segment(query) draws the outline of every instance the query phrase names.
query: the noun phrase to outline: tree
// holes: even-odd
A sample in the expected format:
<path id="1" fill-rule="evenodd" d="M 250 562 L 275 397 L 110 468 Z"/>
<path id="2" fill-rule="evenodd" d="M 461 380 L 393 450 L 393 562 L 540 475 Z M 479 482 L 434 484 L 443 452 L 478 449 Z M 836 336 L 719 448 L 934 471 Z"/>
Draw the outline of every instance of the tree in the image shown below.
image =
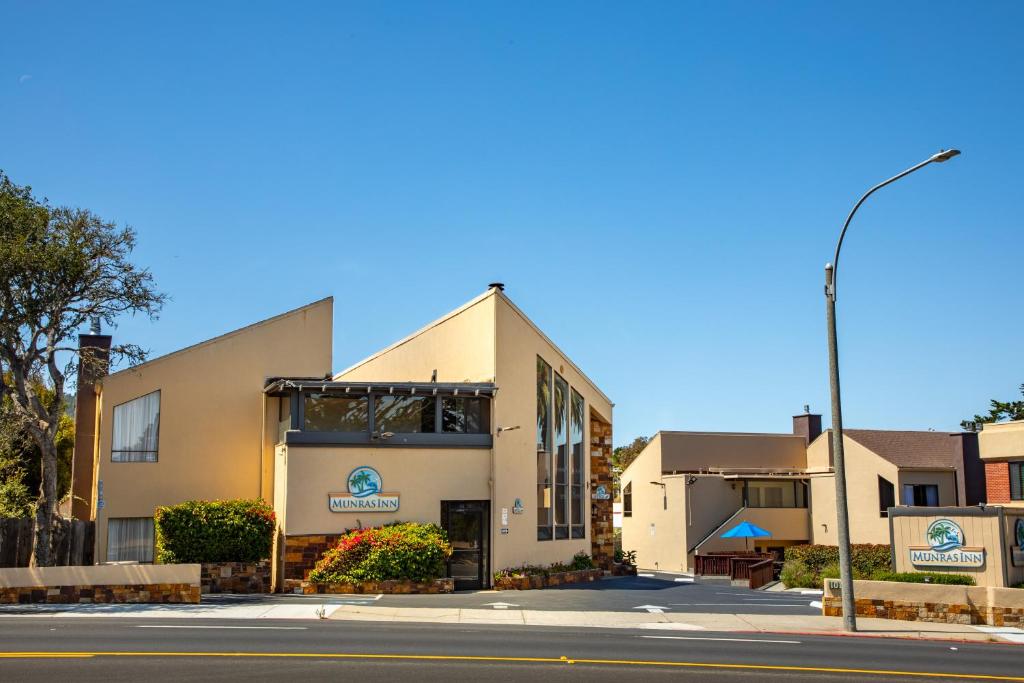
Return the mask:
<path id="1" fill-rule="evenodd" d="M 974 424 L 983 423 L 992 423 L 1007 420 L 1011 421 L 1018 420 L 1024 420 L 1024 400 L 1018 401 L 1002 402 L 994 399 L 990 401 L 990 410 L 988 415 L 975 415 L 973 419 L 969 420 L 965 420 L 961 422 L 962 428 L 969 429 L 973 428 Z M 1024 396 L 1024 384 L 1020 384 L 1019 389 Z"/>
<path id="2" fill-rule="evenodd" d="M 137 239 L 131 227 L 120 228 L 85 209 L 51 207 L 45 199 L 35 198 L 30 187 L 16 185 L 0 170 L 0 283 L 0 350 L 0 401 L 9 399 L 15 421 L 26 430 L 40 453 L 40 487 L 35 512 L 34 566 L 51 566 L 51 532 L 56 519 L 58 500 L 58 434 L 64 409 L 62 400 L 47 401 L 39 382 L 55 397 L 64 397 L 66 379 L 81 367 L 95 371 L 102 360 L 90 349 L 78 350 L 75 338 L 77 331 L 96 319 L 112 327 L 120 314 L 144 314 L 154 319 L 167 298 L 154 288 L 151 274 L 128 261 Z M 146 355 L 137 345 L 125 344 L 111 347 L 111 359 L 134 363 L 143 361 Z"/>
<path id="3" fill-rule="evenodd" d="M 22 421 L 13 412 L 12 400 L 8 395 L 0 404 L 0 517 L 25 517 L 33 514 L 36 498 L 40 489 L 41 453 Z M 72 460 L 74 444 L 74 420 L 66 413 L 60 416 L 55 442 L 57 450 L 57 500 L 62 503 L 70 493 Z M 45 405 L 49 406 L 51 401 L 56 400 L 53 392 L 47 389 L 38 379 L 34 384 Z M 69 401 L 65 398 L 64 405 Z"/>

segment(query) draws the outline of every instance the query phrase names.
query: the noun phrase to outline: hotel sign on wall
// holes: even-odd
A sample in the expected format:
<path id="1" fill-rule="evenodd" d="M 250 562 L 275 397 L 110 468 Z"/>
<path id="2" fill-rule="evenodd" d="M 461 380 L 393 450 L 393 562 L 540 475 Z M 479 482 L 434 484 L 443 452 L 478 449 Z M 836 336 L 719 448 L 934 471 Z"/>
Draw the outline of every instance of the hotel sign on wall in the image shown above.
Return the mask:
<path id="1" fill-rule="evenodd" d="M 336 513 L 357 512 L 396 512 L 399 508 L 399 494 L 382 492 L 382 478 L 376 470 L 367 466 L 361 466 L 353 470 L 349 475 L 347 481 L 348 493 L 328 493 L 329 510 Z"/>
<path id="2" fill-rule="evenodd" d="M 981 547 L 966 547 L 964 532 L 960 526 L 948 519 L 940 519 L 931 523 L 926 530 L 925 537 L 929 545 L 925 547 L 909 547 L 910 562 L 917 567 L 976 568 L 983 567 L 985 560 L 985 549 Z"/>

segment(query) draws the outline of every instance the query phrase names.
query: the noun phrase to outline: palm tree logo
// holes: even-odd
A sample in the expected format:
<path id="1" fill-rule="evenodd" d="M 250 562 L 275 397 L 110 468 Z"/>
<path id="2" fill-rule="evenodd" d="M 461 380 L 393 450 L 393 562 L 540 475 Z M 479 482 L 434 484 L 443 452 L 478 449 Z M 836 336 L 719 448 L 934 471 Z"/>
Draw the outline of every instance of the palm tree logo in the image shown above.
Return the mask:
<path id="1" fill-rule="evenodd" d="M 362 498 L 379 492 L 381 485 L 381 477 L 375 470 L 369 467 L 360 467 L 352 471 L 348 479 L 348 488 L 351 495 L 357 498 Z"/>
<path id="2" fill-rule="evenodd" d="M 947 519 L 941 519 L 930 524 L 926 532 L 927 539 L 933 550 L 941 552 L 945 552 L 963 546 L 964 542 L 964 535 L 962 529 L 955 523 Z"/>

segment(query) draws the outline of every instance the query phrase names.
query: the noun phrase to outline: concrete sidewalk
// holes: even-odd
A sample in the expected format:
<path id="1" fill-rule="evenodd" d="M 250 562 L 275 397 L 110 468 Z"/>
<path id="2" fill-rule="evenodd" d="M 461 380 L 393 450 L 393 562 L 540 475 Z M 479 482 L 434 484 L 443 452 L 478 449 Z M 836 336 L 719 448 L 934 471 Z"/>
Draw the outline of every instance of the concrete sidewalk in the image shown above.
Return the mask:
<path id="1" fill-rule="evenodd" d="M 332 620 L 457 624 L 483 624 L 568 627 L 618 628 L 681 631 L 704 631 L 750 633 L 791 633 L 825 635 L 844 635 L 841 618 L 809 615 L 719 614 L 709 613 L 587 612 L 503 609 L 413 608 L 342 605 L 329 614 Z M 959 641 L 1024 643 L 1024 630 L 1020 629 L 860 618 L 858 622 L 859 636 L 934 639 Z"/>

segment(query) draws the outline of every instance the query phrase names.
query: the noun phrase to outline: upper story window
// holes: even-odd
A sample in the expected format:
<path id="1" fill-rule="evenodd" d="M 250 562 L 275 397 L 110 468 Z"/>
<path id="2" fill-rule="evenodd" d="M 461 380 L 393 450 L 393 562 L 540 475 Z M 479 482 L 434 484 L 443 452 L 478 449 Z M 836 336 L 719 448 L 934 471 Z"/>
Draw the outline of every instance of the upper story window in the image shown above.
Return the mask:
<path id="1" fill-rule="evenodd" d="M 490 419 L 489 400 L 473 397 L 444 397 L 442 401 L 442 431 L 448 433 L 490 434 Z"/>
<path id="2" fill-rule="evenodd" d="M 114 407 L 113 412 L 112 442 L 111 457 L 113 462 L 157 462 L 160 412 L 160 392 L 156 391 Z"/>
<path id="3" fill-rule="evenodd" d="M 889 508 L 895 506 L 895 492 L 894 485 L 885 478 L 878 476 L 878 489 L 880 517 L 887 517 Z"/>
<path id="4" fill-rule="evenodd" d="M 422 396 L 409 396 L 382 395 L 374 397 L 375 432 L 412 433 L 430 433 L 435 432 L 436 420 L 436 401 L 434 397 Z"/>
<path id="5" fill-rule="evenodd" d="M 935 507 L 939 506 L 938 486 L 934 484 L 903 484 L 901 504 L 911 506 L 922 506 Z"/>
<path id="6" fill-rule="evenodd" d="M 779 481 L 749 481 L 745 483 L 745 490 L 746 506 L 753 508 L 807 508 L 807 482 L 797 480 L 781 480 Z"/>
<path id="7" fill-rule="evenodd" d="M 632 483 L 628 482 L 622 490 L 623 512 L 624 517 L 632 517 Z"/>
<path id="8" fill-rule="evenodd" d="M 1009 465 L 1010 489 L 1010 496 L 1011 500 L 1024 500 L 1024 462 L 1011 462 Z"/>
<path id="9" fill-rule="evenodd" d="M 369 432 L 369 405 L 367 396 L 353 397 L 313 393 L 304 395 L 304 431 L 343 432 Z"/>

